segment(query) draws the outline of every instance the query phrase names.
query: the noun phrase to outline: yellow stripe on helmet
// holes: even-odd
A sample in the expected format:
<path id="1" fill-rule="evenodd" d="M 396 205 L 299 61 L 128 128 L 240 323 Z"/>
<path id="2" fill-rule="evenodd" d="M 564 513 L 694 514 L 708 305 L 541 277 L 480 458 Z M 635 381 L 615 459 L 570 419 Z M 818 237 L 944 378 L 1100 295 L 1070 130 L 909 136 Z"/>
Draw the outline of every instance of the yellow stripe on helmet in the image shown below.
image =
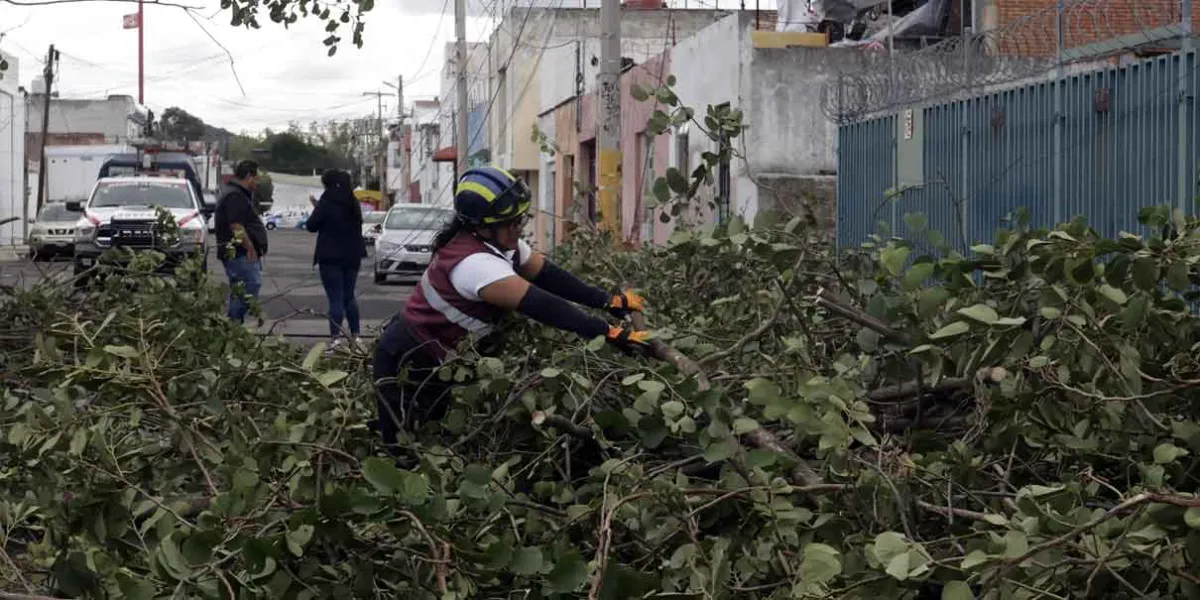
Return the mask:
<path id="1" fill-rule="evenodd" d="M 466 181 L 458 184 L 455 194 L 457 195 L 467 191 L 472 191 L 482 196 L 489 203 L 494 201 L 497 197 L 495 193 L 487 187 L 479 183 L 471 181 Z"/>
<path id="2" fill-rule="evenodd" d="M 507 177 L 511 181 L 516 181 L 517 178 L 511 173 L 505 169 L 498 167 L 492 167 Z"/>

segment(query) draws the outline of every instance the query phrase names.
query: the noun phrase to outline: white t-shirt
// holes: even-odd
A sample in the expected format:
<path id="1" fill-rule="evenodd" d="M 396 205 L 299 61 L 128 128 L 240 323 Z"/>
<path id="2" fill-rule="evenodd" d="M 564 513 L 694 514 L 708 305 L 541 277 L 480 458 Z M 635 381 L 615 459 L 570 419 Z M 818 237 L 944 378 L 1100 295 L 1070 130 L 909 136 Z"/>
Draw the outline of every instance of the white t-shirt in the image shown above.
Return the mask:
<path id="1" fill-rule="evenodd" d="M 450 280 L 456 291 L 464 298 L 474 301 L 480 301 L 479 290 L 499 280 L 516 275 L 513 265 L 513 251 L 501 252 L 497 247 L 484 243 L 496 253 L 482 252 L 471 255 L 459 262 L 450 272 Z M 519 265 L 524 266 L 530 259 L 533 253 L 532 249 L 523 239 L 518 241 Z"/>

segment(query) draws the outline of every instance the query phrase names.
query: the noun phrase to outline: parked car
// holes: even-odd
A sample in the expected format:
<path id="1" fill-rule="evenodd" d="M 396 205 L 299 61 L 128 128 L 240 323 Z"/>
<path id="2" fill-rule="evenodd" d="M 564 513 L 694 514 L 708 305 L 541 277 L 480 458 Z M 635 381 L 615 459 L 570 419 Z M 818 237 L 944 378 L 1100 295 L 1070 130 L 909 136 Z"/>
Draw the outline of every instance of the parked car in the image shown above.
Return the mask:
<path id="1" fill-rule="evenodd" d="M 267 230 L 273 230 L 281 226 L 283 219 L 282 215 L 274 214 L 269 214 L 264 216 L 264 225 Z"/>
<path id="2" fill-rule="evenodd" d="M 367 245 L 374 245 L 382 229 L 383 222 L 387 215 L 386 211 L 364 211 L 363 218 L 362 235 Z"/>
<path id="3" fill-rule="evenodd" d="M 56 202 L 45 205 L 35 218 L 30 220 L 30 226 L 27 243 L 33 260 L 48 259 L 57 256 L 68 256 L 73 253 L 74 245 L 75 224 L 79 219 L 78 215 L 67 210 L 65 203 Z"/>
<path id="4" fill-rule="evenodd" d="M 383 284 L 389 276 L 413 276 L 422 274 L 431 260 L 432 243 L 436 234 L 454 215 L 451 209 L 406 204 L 394 206 L 388 211 L 377 240 L 374 255 L 374 282 Z"/>
<path id="5" fill-rule="evenodd" d="M 207 264 L 207 224 L 202 214 L 203 202 L 187 179 L 180 177 L 160 177 L 136 175 L 103 178 L 98 180 L 87 202 L 72 201 L 66 203 L 67 209 L 83 216 L 75 226 L 75 250 L 74 269 L 77 283 L 83 283 L 82 275 L 95 266 L 104 252 L 110 248 L 123 247 L 136 251 L 150 249 L 164 253 L 168 257 L 163 268 L 170 268 L 185 258 L 200 253 Z M 179 228 L 179 239 L 164 239 L 157 229 L 158 207 L 170 211 Z"/>

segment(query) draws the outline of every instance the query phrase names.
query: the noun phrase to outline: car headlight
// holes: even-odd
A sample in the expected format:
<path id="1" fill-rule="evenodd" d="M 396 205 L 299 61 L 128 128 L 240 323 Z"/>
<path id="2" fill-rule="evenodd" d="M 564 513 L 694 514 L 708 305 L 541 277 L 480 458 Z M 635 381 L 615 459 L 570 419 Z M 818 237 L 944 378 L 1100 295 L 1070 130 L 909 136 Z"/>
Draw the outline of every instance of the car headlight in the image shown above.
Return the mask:
<path id="1" fill-rule="evenodd" d="M 198 244 L 202 243 L 206 232 L 204 226 L 197 226 L 195 227 L 185 227 L 180 230 L 180 238 L 182 242 L 186 242 L 194 244 Z"/>
<path id="2" fill-rule="evenodd" d="M 96 226 L 91 224 L 87 224 L 83 225 L 77 225 L 75 229 L 74 238 L 76 242 L 89 242 L 94 238 L 96 231 Z"/>

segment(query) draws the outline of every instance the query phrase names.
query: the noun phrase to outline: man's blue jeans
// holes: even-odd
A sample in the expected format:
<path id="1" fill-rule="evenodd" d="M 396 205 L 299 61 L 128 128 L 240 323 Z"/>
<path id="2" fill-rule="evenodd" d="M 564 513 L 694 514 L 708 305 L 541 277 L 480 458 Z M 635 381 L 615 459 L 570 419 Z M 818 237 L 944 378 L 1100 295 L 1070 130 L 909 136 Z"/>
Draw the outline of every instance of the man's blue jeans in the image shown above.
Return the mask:
<path id="1" fill-rule="evenodd" d="M 249 298 L 257 298 L 262 285 L 262 273 L 261 260 L 251 262 L 244 256 L 239 256 L 233 259 L 222 260 L 230 287 L 229 305 L 227 313 L 228 317 L 240 323 L 244 323 L 245 317 L 249 310 Z"/>

